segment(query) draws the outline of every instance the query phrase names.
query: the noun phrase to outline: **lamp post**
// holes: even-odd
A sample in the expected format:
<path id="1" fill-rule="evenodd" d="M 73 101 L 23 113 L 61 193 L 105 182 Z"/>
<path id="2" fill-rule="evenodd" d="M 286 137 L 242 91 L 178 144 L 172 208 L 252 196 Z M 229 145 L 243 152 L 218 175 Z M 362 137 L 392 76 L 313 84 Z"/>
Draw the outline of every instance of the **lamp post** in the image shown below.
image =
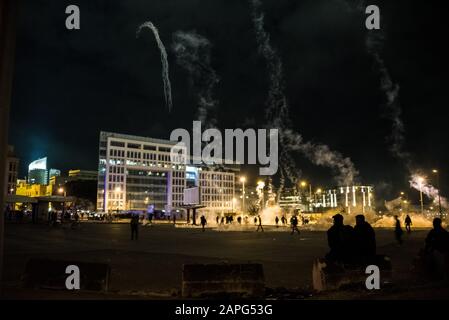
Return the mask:
<path id="1" fill-rule="evenodd" d="M 62 217 L 61 221 L 63 221 L 65 217 L 65 206 L 66 190 L 64 188 L 60 187 L 58 190 L 58 192 L 64 196 L 64 198 L 62 202 L 63 204 L 62 213 Z"/>
<path id="2" fill-rule="evenodd" d="M 440 184 L 439 171 L 435 169 L 432 170 L 432 171 L 435 175 L 436 173 L 437 179 L 438 196 L 439 212 L 440 218 L 442 218 L 442 209 L 441 205 L 440 188 Z"/>
<path id="3" fill-rule="evenodd" d="M 240 181 L 242 184 L 242 213 L 246 212 L 245 211 L 245 186 L 246 178 L 247 177 L 244 176 L 240 177 Z"/>

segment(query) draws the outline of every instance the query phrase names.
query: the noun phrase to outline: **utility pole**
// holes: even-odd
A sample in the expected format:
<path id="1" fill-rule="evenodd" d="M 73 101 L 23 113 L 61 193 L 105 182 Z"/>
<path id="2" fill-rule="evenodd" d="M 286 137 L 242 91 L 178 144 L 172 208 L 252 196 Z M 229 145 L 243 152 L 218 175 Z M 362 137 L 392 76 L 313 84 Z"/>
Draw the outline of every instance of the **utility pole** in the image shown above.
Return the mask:
<path id="1" fill-rule="evenodd" d="M 15 30 L 19 0 L 4 0 L 0 2 L 0 291 L 2 288 L 2 276 L 4 260 L 4 210 L 6 202 L 6 196 L 7 190 L 5 190 L 6 172 L 6 162 L 8 142 L 9 115 L 12 87 L 13 70 L 14 66 L 15 42 L 16 37 Z"/>

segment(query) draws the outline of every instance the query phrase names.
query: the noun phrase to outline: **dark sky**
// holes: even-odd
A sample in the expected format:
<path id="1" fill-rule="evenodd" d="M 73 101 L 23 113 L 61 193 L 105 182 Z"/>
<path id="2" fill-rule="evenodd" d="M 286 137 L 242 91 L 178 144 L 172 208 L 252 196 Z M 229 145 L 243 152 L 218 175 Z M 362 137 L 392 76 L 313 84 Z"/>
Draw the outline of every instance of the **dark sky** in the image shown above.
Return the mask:
<path id="1" fill-rule="evenodd" d="M 28 162 L 38 157 L 48 155 L 51 166 L 65 170 L 72 168 L 96 169 L 98 158 L 98 142 L 100 130 L 163 138 L 168 138 L 171 130 L 178 127 L 191 128 L 196 108 L 195 88 L 190 87 L 186 71 L 176 64 L 174 55 L 170 48 L 172 34 L 178 30 L 195 31 L 212 41 L 212 65 L 221 79 L 214 96 L 220 101 L 218 116 L 220 128 L 236 128 L 252 122 L 254 128 L 262 126 L 268 79 L 264 60 L 258 53 L 248 2 L 240 0 L 68 0 L 22 0 L 17 42 L 16 65 L 12 102 L 10 140 L 15 146 L 22 160 L 21 175 L 25 175 Z M 391 193 L 390 199 L 407 186 L 407 172 L 402 164 L 389 153 L 388 137 L 391 132 L 391 121 L 385 116 L 384 99 L 372 58 L 365 50 L 365 15 L 346 11 L 342 0 L 262 0 L 266 14 L 266 29 L 283 62 L 287 95 L 294 127 L 307 140 L 323 143 L 351 158 L 360 172 L 362 182 L 376 185 Z M 374 1 L 381 9 L 381 25 L 386 37 L 382 56 L 394 81 L 401 85 L 400 96 L 406 133 L 406 148 L 413 156 L 413 161 L 425 170 L 440 166 L 443 193 L 447 195 L 449 162 L 448 121 L 445 111 L 449 104 L 448 94 L 449 54 L 446 44 L 448 36 L 447 12 L 442 1 L 402 1 Z M 160 57 L 153 36 L 147 31 L 137 40 L 135 34 L 138 25 L 150 19 L 157 27 L 168 52 L 173 99 L 173 111 L 168 113 L 164 99 Z M 299 154 L 294 156 L 305 177 L 319 185 L 333 185 L 331 170 L 313 166 Z M 79 5 L 81 12 L 81 30 L 70 31 L 65 28 L 65 7 L 71 4 Z"/>

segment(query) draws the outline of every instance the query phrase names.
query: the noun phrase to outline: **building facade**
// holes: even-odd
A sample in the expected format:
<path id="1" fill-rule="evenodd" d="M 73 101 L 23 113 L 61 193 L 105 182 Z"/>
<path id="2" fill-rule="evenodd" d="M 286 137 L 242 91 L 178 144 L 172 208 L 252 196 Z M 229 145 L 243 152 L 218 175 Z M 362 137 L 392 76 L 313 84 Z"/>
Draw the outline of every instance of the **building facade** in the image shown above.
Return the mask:
<path id="1" fill-rule="evenodd" d="M 343 187 L 339 187 L 327 190 L 318 195 L 317 200 L 315 203 L 316 206 L 324 208 L 335 208 L 339 207 L 343 208 L 349 213 L 355 210 L 360 210 L 362 213 L 370 210 L 374 210 L 374 190 L 373 186 L 345 186 Z"/>
<path id="2" fill-rule="evenodd" d="M 15 194 L 15 193 L 17 186 L 18 173 L 19 163 L 19 159 L 16 155 L 14 151 L 14 147 L 12 146 L 8 146 L 8 151 L 6 163 L 5 189 L 7 194 Z"/>
<path id="3" fill-rule="evenodd" d="M 95 182 L 98 178 L 98 171 L 90 170 L 84 170 L 77 169 L 73 170 L 69 170 L 68 177 L 69 177 L 69 181 L 78 180 L 95 180 Z"/>
<path id="4" fill-rule="evenodd" d="M 30 163 L 28 169 L 28 183 L 31 184 L 36 184 L 47 185 L 48 183 L 47 157 L 43 157 L 45 158 L 38 159 Z"/>
<path id="5" fill-rule="evenodd" d="M 100 132 L 97 201 L 97 210 L 108 212 L 131 210 L 150 210 L 150 208 L 167 212 L 175 210 L 182 210 L 183 203 L 184 189 L 189 187 L 196 186 L 200 188 L 201 203 L 205 206 L 204 210 L 218 212 L 231 211 L 234 193 L 235 169 L 228 169 L 223 167 L 215 168 L 203 165 L 184 165 L 183 155 L 179 156 L 177 164 L 171 162 L 170 154 L 171 148 L 177 143 L 167 140 L 150 138 L 106 132 Z"/>

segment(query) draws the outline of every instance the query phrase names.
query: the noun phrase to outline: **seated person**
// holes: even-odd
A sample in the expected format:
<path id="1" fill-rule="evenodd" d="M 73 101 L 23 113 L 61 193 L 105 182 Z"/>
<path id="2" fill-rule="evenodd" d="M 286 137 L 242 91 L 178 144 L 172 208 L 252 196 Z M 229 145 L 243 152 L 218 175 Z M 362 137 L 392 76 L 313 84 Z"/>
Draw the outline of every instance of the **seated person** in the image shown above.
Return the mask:
<path id="1" fill-rule="evenodd" d="M 352 227 L 348 225 L 343 225 L 343 217 L 340 213 L 333 216 L 333 226 L 327 231 L 328 243 L 330 248 L 330 252 L 326 255 L 326 259 L 332 262 L 347 263 L 351 261 L 353 254 L 353 239 L 354 231 Z"/>
<path id="2" fill-rule="evenodd" d="M 376 242 L 375 233 L 373 229 L 369 223 L 365 221 L 365 217 L 362 215 L 356 215 L 356 224 L 354 228 L 354 250 L 355 259 L 360 263 L 368 263 L 374 259 L 376 255 Z"/>

